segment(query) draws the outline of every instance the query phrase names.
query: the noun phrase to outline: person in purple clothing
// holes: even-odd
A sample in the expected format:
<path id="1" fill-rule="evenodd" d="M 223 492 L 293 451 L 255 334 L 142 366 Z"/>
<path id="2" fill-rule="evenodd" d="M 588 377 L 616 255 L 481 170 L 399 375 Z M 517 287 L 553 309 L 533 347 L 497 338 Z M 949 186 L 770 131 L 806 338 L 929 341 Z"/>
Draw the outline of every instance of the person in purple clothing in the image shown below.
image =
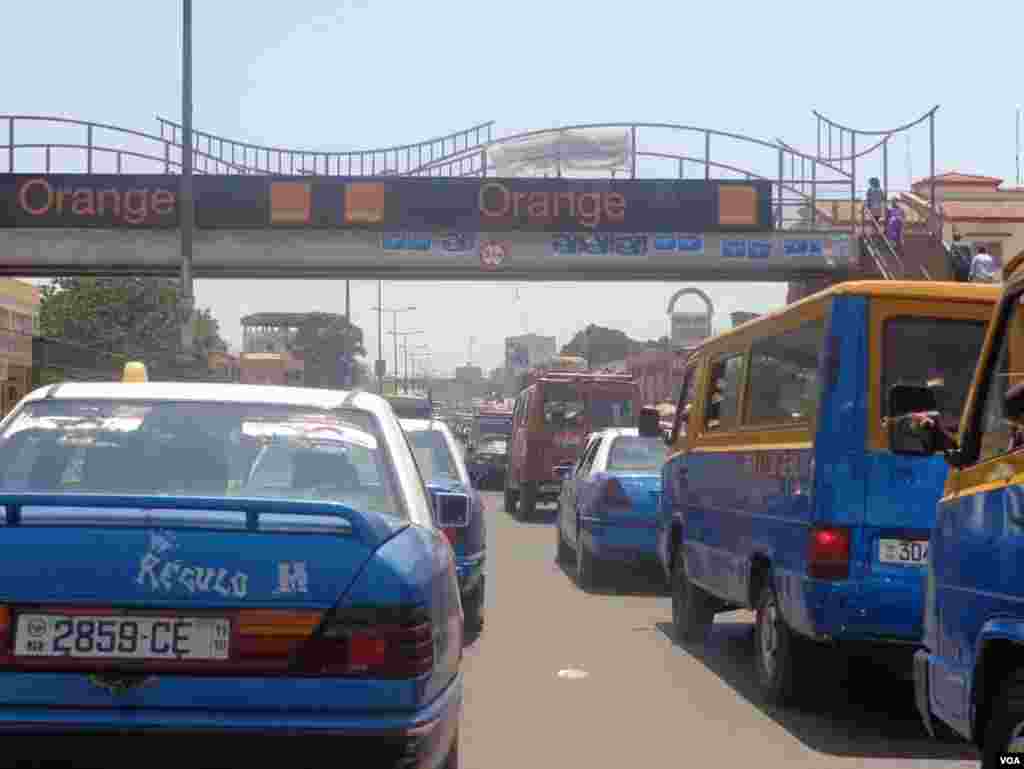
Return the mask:
<path id="1" fill-rule="evenodd" d="M 891 243 L 902 253 L 903 245 L 903 236 L 905 215 L 902 209 L 898 206 L 898 202 L 895 198 L 891 201 L 886 222 L 886 236 Z"/>

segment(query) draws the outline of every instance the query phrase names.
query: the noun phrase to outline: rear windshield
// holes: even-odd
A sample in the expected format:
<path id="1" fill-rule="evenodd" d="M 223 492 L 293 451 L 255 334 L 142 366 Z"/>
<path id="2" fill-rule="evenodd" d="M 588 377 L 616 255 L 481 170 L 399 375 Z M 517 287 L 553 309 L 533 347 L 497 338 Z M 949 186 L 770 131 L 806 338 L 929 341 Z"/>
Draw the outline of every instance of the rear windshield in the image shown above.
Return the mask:
<path id="1" fill-rule="evenodd" d="M 888 416 L 888 391 L 894 385 L 900 384 L 932 387 L 935 392 L 943 425 L 952 432 L 958 430 L 961 413 L 985 336 L 987 323 L 981 321 L 902 317 L 889 319 L 885 324 L 884 335 L 881 410 L 882 416 Z"/>
<path id="2" fill-rule="evenodd" d="M 429 482 L 433 480 L 448 480 L 463 481 L 443 433 L 436 430 L 412 430 L 407 433 L 409 441 L 418 465 L 425 481 Z"/>
<path id="3" fill-rule="evenodd" d="M 0 491 L 17 492 L 263 497 L 335 501 L 355 509 L 407 517 L 395 484 L 395 473 L 374 417 L 363 411 L 344 409 L 331 412 L 275 405 L 232 403 L 54 400 L 26 404 L 0 434 Z"/>
<path id="4" fill-rule="evenodd" d="M 667 447 L 662 439 L 655 437 L 617 437 L 613 441 L 609 450 L 609 456 L 607 466 L 608 471 L 657 471 L 665 461 L 667 454 Z"/>
<path id="5" fill-rule="evenodd" d="M 633 402 L 631 397 L 608 395 L 593 393 L 590 398 L 590 428 L 595 431 L 609 427 L 629 427 L 637 425 L 633 410 Z"/>
<path id="6" fill-rule="evenodd" d="M 586 415 L 585 403 L 582 395 L 577 387 L 569 383 L 556 382 L 543 384 L 543 413 L 545 427 L 554 428 L 583 428 Z"/>

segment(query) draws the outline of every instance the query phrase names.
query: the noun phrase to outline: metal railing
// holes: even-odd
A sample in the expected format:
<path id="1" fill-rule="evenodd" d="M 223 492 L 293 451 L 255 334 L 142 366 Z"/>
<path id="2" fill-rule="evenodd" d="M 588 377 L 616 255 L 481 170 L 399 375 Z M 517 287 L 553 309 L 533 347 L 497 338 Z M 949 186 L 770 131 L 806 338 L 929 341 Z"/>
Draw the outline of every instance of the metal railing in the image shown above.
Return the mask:
<path id="1" fill-rule="evenodd" d="M 0 114 L 0 132 L 6 126 L 6 141 L 0 145 L 0 172 L 54 172 L 54 161 L 60 156 L 60 171 L 66 171 L 68 165 L 76 165 L 86 173 L 179 173 L 182 165 L 181 126 L 158 116 L 159 135 L 104 123 L 55 116 Z M 494 122 L 490 121 L 464 130 L 416 143 L 375 149 L 325 152 L 264 146 L 230 139 L 201 131 L 193 131 L 193 169 L 196 174 L 319 175 L 361 176 L 395 174 L 418 174 L 423 167 L 485 146 L 492 138 Z M 55 129 L 72 130 L 74 135 L 60 140 L 40 141 L 37 135 Z M 31 129 L 32 139 L 19 142 L 20 129 Z M 35 155 L 35 163 L 18 162 L 26 154 Z M 128 161 L 136 161 L 132 169 L 127 168 Z"/>

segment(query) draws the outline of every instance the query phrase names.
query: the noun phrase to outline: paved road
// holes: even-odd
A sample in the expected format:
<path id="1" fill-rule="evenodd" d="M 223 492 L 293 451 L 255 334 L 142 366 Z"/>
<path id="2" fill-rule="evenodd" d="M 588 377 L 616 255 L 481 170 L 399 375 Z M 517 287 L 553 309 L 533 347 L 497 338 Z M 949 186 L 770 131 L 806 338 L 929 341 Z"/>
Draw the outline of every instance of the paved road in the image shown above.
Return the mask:
<path id="1" fill-rule="evenodd" d="M 753 686 L 750 653 L 752 645 L 751 615 L 745 611 L 720 615 L 704 650 L 685 650 L 670 640 L 670 600 L 653 579 L 635 576 L 603 594 L 583 594 L 554 559 L 553 509 L 540 508 L 537 523 L 522 524 L 503 512 L 501 494 L 485 493 L 489 532 L 488 604 L 485 633 L 466 651 L 467 689 L 462 751 L 465 769 L 520 769 L 524 767 L 585 767 L 589 769 L 660 766 L 745 766 L 820 769 L 863 767 L 882 769 L 937 769 L 977 767 L 976 753 L 964 744 L 930 741 L 914 714 L 911 685 L 878 671 L 849 682 L 825 683 L 815 697 L 799 710 L 778 711 L 760 704 Z M 589 675 L 582 679 L 558 678 L 563 669 L 581 669 Z"/>

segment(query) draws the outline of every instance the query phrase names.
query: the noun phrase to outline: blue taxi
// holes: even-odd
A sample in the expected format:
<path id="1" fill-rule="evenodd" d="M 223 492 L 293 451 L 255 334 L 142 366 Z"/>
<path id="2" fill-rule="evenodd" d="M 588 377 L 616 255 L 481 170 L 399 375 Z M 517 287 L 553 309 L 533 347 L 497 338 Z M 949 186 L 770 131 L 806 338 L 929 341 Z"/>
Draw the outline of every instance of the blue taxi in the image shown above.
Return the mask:
<path id="1" fill-rule="evenodd" d="M 464 521 L 469 500 L 464 494 L 427 493 L 397 418 L 384 400 L 372 394 L 292 387 L 147 382 L 143 368 L 134 367 L 123 382 L 52 384 L 29 393 L 0 424 L 0 539 L 4 544 L 0 614 L 0 730 L 16 732 L 330 735 L 374 765 L 456 769 L 463 694 L 461 666 L 463 623 L 454 558 L 441 525 Z"/>
<path id="2" fill-rule="evenodd" d="M 472 640 L 481 632 L 484 622 L 486 567 L 486 532 L 483 499 L 473 485 L 464 460 L 453 435 L 445 422 L 433 419 L 401 419 L 401 424 L 407 435 L 424 480 L 432 492 L 467 494 L 470 500 L 469 511 L 463 526 L 448 525 L 443 529 L 454 549 L 465 620 L 467 639 Z"/>

